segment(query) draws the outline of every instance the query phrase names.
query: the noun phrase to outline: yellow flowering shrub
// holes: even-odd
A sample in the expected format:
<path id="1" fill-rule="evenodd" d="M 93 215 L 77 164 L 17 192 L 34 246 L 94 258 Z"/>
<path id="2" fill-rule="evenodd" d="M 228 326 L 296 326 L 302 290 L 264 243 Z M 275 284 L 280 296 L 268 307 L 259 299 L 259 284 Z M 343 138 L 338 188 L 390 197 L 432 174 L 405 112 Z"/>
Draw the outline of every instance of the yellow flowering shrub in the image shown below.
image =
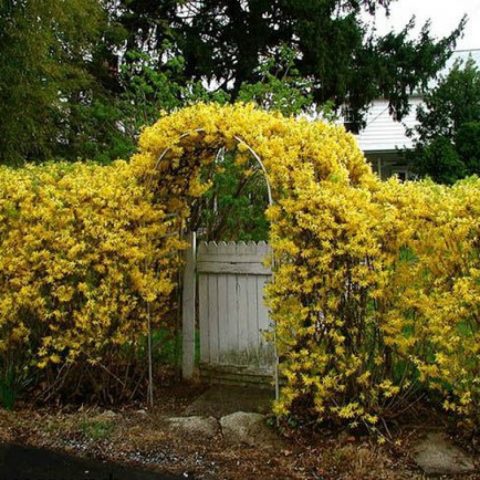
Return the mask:
<path id="1" fill-rule="evenodd" d="M 471 177 L 451 187 L 444 187 L 428 182 L 400 184 L 391 181 L 384 185 L 377 200 L 396 206 L 398 239 L 390 247 L 392 254 L 395 248 L 400 252 L 395 263 L 395 272 L 381 294 L 385 312 L 383 316 L 384 327 L 392 337 L 397 334 L 395 348 L 398 356 L 403 359 L 408 358 L 411 370 L 415 369 L 420 383 L 425 387 L 442 395 L 444 407 L 460 415 L 472 425 L 479 424 L 480 389 L 479 336 L 480 279 L 478 274 L 480 265 L 480 179 Z"/>
<path id="2" fill-rule="evenodd" d="M 280 414 L 287 413 L 300 400 L 310 399 L 309 407 L 322 418 L 374 425 L 380 416 L 396 415 L 420 392 L 440 393 L 445 407 L 478 424 L 480 370 L 479 365 L 479 292 L 480 179 L 469 179 L 450 188 L 427 182 L 400 183 L 394 180 L 358 189 L 325 181 L 316 192 L 305 192 L 304 204 L 295 215 L 302 231 L 291 230 L 284 251 L 284 259 L 269 290 L 271 304 L 277 324 L 280 351 L 283 356 L 281 368 L 288 381 L 275 411 Z"/>
<path id="3" fill-rule="evenodd" d="M 198 198 L 210 188 L 212 175 L 204 174 L 219 167 L 216 159 L 220 148 L 235 152 L 239 163 L 246 166 L 254 150 L 265 167 L 274 202 L 265 212 L 270 222 L 270 240 L 274 253 L 275 275 L 266 292 L 274 324 L 283 381 L 280 398 L 273 408 L 278 416 L 307 412 L 321 420 L 375 426 L 379 418 L 400 413 L 417 394 L 428 393 L 441 400 L 445 408 L 477 424 L 480 401 L 479 341 L 480 273 L 480 179 L 469 179 L 450 188 L 427 182 L 381 182 L 372 172 L 352 136 L 341 127 L 264 112 L 250 105 L 225 106 L 199 104 L 166 116 L 142 132 L 138 151 L 128 163 L 118 162 L 108 167 L 88 165 L 53 165 L 15 170 L 0 168 L 0 352 L 4 359 L 19 351 L 39 369 L 81 364 L 107 367 L 116 363 L 125 345 L 136 346 L 145 332 L 147 311 L 157 326 L 163 321 L 178 271 L 178 250 L 183 247 L 179 233 L 187 227 Z"/>
<path id="4" fill-rule="evenodd" d="M 36 367 L 38 375 L 48 376 L 63 366 L 62 375 L 77 368 L 76 376 L 90 371 L 115 369 L 122 357 L 119 353 L 137 349 L 146 331 L 146 302 L 153 303 L 152 318 L 161 318 L 165 303 L 174 285 L 172 275 L 176 258 L 165 257 L 165 252 L 178 247 L 178 240 L 168 235 L 172 222 L 165 217 L 165 212 L 153 202 L 151 196 L 132 174 L 131 168 L 126 162 L 117 162 L 107 167 L 82 164 L 55 164 L 17 169 L 0 167 L 0 353 L 4 367 L 13 361 Z"/>

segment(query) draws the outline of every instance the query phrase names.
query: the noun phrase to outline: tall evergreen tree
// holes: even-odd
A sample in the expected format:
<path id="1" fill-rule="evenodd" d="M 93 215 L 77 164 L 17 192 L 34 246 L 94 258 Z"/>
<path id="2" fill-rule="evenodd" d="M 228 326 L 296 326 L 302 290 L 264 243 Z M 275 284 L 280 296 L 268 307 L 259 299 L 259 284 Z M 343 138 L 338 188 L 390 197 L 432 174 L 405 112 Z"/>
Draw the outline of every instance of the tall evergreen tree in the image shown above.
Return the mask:
<path id="1" fill-rule="evenodd" d="M 314 99 L 319 105 L 331 101 L 336 107 L 347 106 L 352 129 L 357 129 L 362 124 L 367 107 L 374 98 L 382 96 L 388 99 L 392 115 L 399 119 L 409 110 L 408 97 L 414 90 L 424 86 L 445 64 L 463 27 L 464 21 L 448 36 L 437 41 L 431 35 L 429 23 L 424 25 L 418 38 L 411 38 L 414 22 L 409 22 L 401 32 L 378 36 L 366 27 L 362 15 L 366 12 L 372 16 L 380 9 L 388 10 L 395 0 L 167 0 L 160 2 L 145 0 L 121 0 L 117 18 L 129 32 L 129 42 L 142 49 L 157 52 L 158 62 L 162 63 L 162 46 L 167 38 L 171 47 L 168 53 L 181 54 L 185 60 L 185 74 L 187 78 L 206 81 L 228 92 L 235 101 L 243 84 L 258 82 L 260 66 L 266 57 L 280 55 L 284 45 L 296 51 L 295 65 L 301 76 L 312 81 Z"/>
<path id="2" fill-rule="evenodd" d="M 413 23 L 409 23 L 401 32 L 378 37 L 363 21 L 365 11 L 372 15 L 379 9 L 389 9 L 393 0 L 0 0 L 0 164 L 59 157 L 70 159 L 87 158 L 106 160 L 127 155 L 133 150 L 140 125 L 154 120 L 162 109 L 175 108 L 196 99 L 253 99 L 262 104 L 291 114 L 314 103 L 331 111 L 346 108 L 352 130 L 361 127 L 368 104 L 381 95 L 389 100 L 392 115 L 400 120 L 408 109 L 408 95 L 426 84 L 445 65 L 464 23 L 446 38 L 434 40 L 427 23 L 418 38 L 411 39 Z M 286 70 L 284 54 L 290 51 Z M 286 92 L 287 101 L 276 98 Z"/>

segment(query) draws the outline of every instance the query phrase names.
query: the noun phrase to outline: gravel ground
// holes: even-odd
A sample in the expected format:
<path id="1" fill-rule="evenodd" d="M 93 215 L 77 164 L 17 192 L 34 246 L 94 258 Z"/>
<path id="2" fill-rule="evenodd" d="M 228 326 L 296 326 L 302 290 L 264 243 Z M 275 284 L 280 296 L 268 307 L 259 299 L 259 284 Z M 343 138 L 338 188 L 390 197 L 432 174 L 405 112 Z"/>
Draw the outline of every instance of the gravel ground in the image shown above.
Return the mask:
<path id="1" fill-rule="evenodd" d="M 13 412 L 0 411 L 0 442 L 11 443 L 39 447 L 83 457 L 105 460 L 125 465 L 140 467 L 167 474 L 199 479 L 326 479 L 416 479 L 425 478 L 410 458 L 409 449 L 410 443 L 417 433 L 417 429 L 406 426 L 392 434 L 392 438 L 383 445 L 368 436 L 356 437 L 344 432 L 323 431 L 317 434 L 294 431 L 282 432 L 282 447 L 275 450 L 228 444 L 221 434 L 208 441 L 192 436 L 188 439 L 175 436 L 166 426 L 165 417 L 181 415 L 192 398 L 203 390 L 170 390 L 163 392 L 157 392 L 158 406 L 150 410 L 140 405 L 136 405 L 110 410 L 72 406 L 42 408 L 19 404 Z M 480 478 L 470 474 L 469 479 Z"/>

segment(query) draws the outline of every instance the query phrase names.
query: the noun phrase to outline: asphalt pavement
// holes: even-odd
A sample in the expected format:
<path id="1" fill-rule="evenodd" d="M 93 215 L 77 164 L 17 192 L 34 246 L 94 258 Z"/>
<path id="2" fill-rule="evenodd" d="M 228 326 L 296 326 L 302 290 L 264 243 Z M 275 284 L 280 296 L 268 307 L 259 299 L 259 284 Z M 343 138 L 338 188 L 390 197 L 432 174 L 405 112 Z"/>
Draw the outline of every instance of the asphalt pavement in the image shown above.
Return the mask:
<path id="1" fill-rule="evenodd" d="M 111 464 L 90 460 L 77 458 L 45 450 L 14 445 L 0 445 L 0 480 L 178 480 L 193 477 L 177 477 Z"/>

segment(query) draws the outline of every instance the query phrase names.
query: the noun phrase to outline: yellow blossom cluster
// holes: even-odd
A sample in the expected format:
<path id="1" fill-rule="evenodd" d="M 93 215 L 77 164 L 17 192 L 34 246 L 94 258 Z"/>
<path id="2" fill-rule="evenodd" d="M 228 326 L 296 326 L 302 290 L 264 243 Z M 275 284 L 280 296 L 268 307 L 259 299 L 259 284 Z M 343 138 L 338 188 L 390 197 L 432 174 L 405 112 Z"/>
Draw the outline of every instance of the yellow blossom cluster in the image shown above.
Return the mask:
<path id="1" fill-rule="evenodd" d="M 284 222 L 280 208 L 272 219 L 272 241 L 279 263 L 274 283 L 268 288 L 282 360 L 281 369 L 287 380 L 281 400 L 276 407 L 277 414 L 287 414 L 300 399 L 310 398 L 312 410 L 324 419 L 351 419 L 352 425 L 362 421 L 372 424 L 381 416 L 395 415 L 424 391 L 440 393 L 445 408 L 454 411 L 468 421 L 478 424 L 480 400 L 480 314 L 480 179 L 472 178 L 448 188 L 427 181 L 401 183 L 395 180 L 357 187 L 331 180 L 322 181 L 300 195 L 288 223 Z"/>
<path id="2" fill-rule="evenodd" d="M 385 244 L 383 248 L 387 257 L 385 280 L 376 297 L 382 309 L 379 321 L 390 349 L 397 358 L 397 364 L 409 369 L 410 383 L 416 381 L 424 387 L 440 393 L 445 408 L 458 414 L 468 423 L 478 426 L 480 401 L 480 184 L 479 178 L 469 178 L 449 187 L 436 185 L 432 182 L 419 182 L 402 184 L 392 181 L 385 183 L 375 196 L 375 200 L 387 207 L 394 216 L 389 219 L 390 225 L 385 225 Z"/>
<path id="3" fill-rule="evenodd" d="M 171 272 L 175 270 L 175 259 L 165 255 L 178 245 L 178 239 L 169 235 L 173 222 L 165 217 L 165 212 L 152 201 L 152 196 L 134 177 L 129 163 L 119 161 L 109 166 L 82 164 L 52 164 L 15 169 L 0 167 L 0 357 L 3 365 L 25 358 L 26 367 L 35 366 L 41 369 L 57 364 L 73 365 L 76 361 L 91 364 L 102 363 L 111 353 L 129 345 L 134 349 L 146 330 L 146 301 L 155 305 L 154 313 L 161 312 L 174 285 Z"/>

